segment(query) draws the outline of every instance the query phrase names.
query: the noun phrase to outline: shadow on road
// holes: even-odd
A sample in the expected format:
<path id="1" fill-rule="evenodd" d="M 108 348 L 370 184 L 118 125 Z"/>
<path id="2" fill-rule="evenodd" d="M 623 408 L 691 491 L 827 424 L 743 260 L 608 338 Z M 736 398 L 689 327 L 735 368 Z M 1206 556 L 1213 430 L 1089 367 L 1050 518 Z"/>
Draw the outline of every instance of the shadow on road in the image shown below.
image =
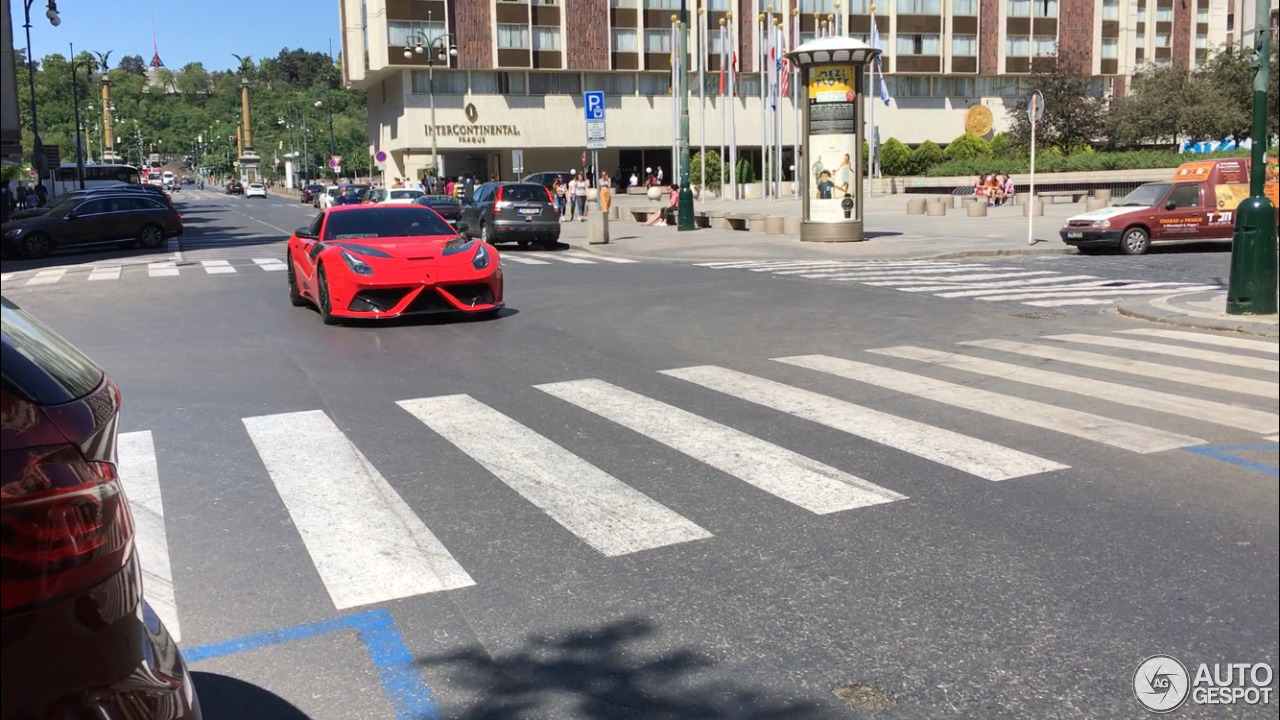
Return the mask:
<path id="1" fill-rule="evenodd" d="M 787 720 L 822 717 L 832 711 L 813 702 L 783 700 L 725 680 L 699 681 L 696 674 L 714 669 L 715 662 L 689 649 L 640 649 L 642 643 L 651 647 L 657 630 L 648 620 L 629 619 L 594 628 L 577 629 L 557 636 L 531 637 L 513 652 L 495 657 L 479 646 L 440 656 L 418 658 L 417 662 L 424 667 L 448 667 L 453 684 L 479 699 L 471 707 L 447 710 L 445 714 L 458 720 L 509 720 L 556 715 L 591 720 L 619 718 L 644 718 L 648 720 Z"/>
<path id="2" fill-rule="evenodd" d="M 192 672 L 191 674 L 200 702 L 203 717 L 213 720 L 229 719 L 242 720 L 309 720 L 309 716 L 282 698 L 262 688 L 239 679 L 207 672 Z"/>

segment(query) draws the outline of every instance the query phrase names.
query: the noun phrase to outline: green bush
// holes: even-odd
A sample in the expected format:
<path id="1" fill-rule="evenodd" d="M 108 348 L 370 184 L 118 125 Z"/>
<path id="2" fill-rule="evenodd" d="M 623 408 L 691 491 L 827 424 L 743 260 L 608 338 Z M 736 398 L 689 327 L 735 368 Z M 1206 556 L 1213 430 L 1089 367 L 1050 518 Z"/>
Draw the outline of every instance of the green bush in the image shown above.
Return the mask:
<path id="1" fill-rule="evenodd" d="M 998 158 L 1004 158 L 1015 157 L 1021 154 L 1021 149 L 1015 146 L 1006 134 L 1002 133 L 997 133 L 988 144 L 990 151 L 989 155 Z"/>
<path id="2" fill-rule="evenodd" d="M 926 140 L 913 151 L 912 156 L 913 172 L 917 174 L 923 173 L 927 173 L 928 169 L 944 161 L 945 158 L 942 149 L 936 144 L 931 141 Z"/>
<path id="3" fill-rule="evenodd" d="M 947 144 L 943 152 L 946 161 L 964 160 L 990 156 L 994 153 L 990 144 L 982 138 L 968 133 L 964 133 Z"/>
<path id="4" fill-rule="evenodd" d="M 914 174 L 914 165 L 911 151 L 902 143 L 895 138 L 891 138 L 881 145 L 880 154 L 881 170 L 884 176 L 900 176 Z"/>
<path id="5" fill-rule="evenodd" d="M 744 158 L 739 160 L 736 171 L 738 184 L 745 184 L 755 182 L 755 173 L 751 163 Z"/>
<path id="6" fill-rule="evenodd" d="M 722 184 L 722 176 L 727 183 L 729 177 L 729 171 L 727 164 L 722 161 L 717 151 L 713 150 L 706 150 L 706 164 L 707 172 L 706 187 L 713 190 L 719 190 Z M 702 174 L 702 153 L 696 153 L 691 157 L 690 168 L 690 185 L 703 186 Z"/>
<path id="7" fill-rule="evenodd" d="M 1078 153 L 1070 155 L 1037 155 L 1036 172 L 1075 172 L 1173 168 L 1185 162 L 1232 157 L 1247 157 L 1247 151 L 1236 151 L 1189 155 L 1167 150 L 1143 150 L 1128 152 L 1104 152 Z M 928 175 L 938 177 L 967 177 L 995 173 L 1025 173 L 1029 171 L 1029 159 L 1025 157 L 993 157 L 943 162 L 929 169 Z"/>

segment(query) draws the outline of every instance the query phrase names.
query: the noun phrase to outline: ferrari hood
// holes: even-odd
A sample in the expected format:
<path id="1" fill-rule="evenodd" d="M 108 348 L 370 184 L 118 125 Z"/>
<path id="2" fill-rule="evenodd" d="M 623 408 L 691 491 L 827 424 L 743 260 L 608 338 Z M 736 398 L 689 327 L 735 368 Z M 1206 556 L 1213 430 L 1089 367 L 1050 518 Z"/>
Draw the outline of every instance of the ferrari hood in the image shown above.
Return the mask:
<path id="1" fill-rule="evenodd" d="M 362 259 L 373 260 L 393 260 L 405 262 L 433 262 L 440 265 L 469 264 L 474 256 L 477 243 L 473 241 L 465 241 L 459 237 L 452 238 L 442 237 L 429 238 L 425 237 L 408 237 L 404 238 L 364 240 L 360 239 L 327 241 L 326 245 L 343 249 Z"/>

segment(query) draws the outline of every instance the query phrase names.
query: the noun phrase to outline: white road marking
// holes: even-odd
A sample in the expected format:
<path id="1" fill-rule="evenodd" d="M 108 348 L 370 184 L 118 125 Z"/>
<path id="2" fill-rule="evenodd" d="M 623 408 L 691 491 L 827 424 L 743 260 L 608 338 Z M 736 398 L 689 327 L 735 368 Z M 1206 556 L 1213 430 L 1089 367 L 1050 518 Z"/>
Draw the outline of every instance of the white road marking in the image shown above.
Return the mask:
<path id="1" fill-rule="evenodd" d="M 633 259 L 600 255 L 590 255 L 591 259 L 620 264 L 631 264 L 640 263 L 641 261 Z"/>
<path id="2" fill-rule="evenodd" d="M 31 286 L 51 284 L 57 283 L 68 272 L 67 268 L 54 268 L 39 271 L 24 284 L 24 286 Z"/>
<path id="3" fill-rule="evenodd" d="M 1273 442 L 1280 442 L 1280 434 L 1276 435 L 1272 435 L 1265 438 L 1263 438 L 1267 440 Z"/>
<path id="4" fill-rule="evenodd" d="M 342 609 L 473 585 L 474 581 L 378 471 L 323 411 L 316 410 L 246 418 L 242 420 L 337 609 Z"/>
<path id="5" fill-rule="evenodd" d="M 975 282 L 1008 278 L 1042 276 L 1046 275 L 1059 276 L 1056 271 L 1030 271 L 1000 272 L 986 271 L 981 274 L 960 275 L 947 277 L 939 277 L 923 278 L 912 276 L 904 276 L 897 274 L 883 274 L 848 276 L 836 276 L 831 279 L 847 282 L 863 282 L 867 280 L 874 280 L 879 282 L 864 282 L 868 285 L 893 287 L 908 286 L 924 283 L 936 283 L 942 281 L 954 281 L 957 285 L 968 282 Z"/>
<path id="6" fill-rule="evenodd" d="M 173 262 L 157 262 L 148 264 L 148 273 L 149 277 L 172 277 L 180 274 L 178 269 Z"/>
<path id="7" fill-rule="evenodd" d="M 515 420 L 464 394 L 402 401 L 396 403 L 450 442 L 574 535 L 604 555 L 612 557 L 710 537 L 709 532 Z"/>
<path id="8" fill-rule="evenodd" d="M 119 280 L 122 270 L 122 266 L 97 266 L 92 269 L 87 279 L 90 281 L 113 280 Z"/>
<path id="9" fill-rule="evenodd" d="M 902 495 L 772 443 L 670 405 L 596 379 L 540 384 L 536 388 L 629 429 L 743 481 L 763 491 L 817 514 L 826 514 L 905 499 Z"/>
<path id="10" fill-rule="evenodd" d="M 1020 287 L 993 289 L 985 289 L 940 293 L 937 297 L 950 298 L 964 298 L 994 296 L 1004 298 L 1016 295 L 1025 295 L 1028 299 L 1045 298 L 1059 296 L 1077 296 L 1085 294 L 1102 295 L 1112 290 L 1121 291 L 1158 287 L 1169 288 L 1184 285 L 1177 282 L 1127 283 L 1118 286 L 1115 280 L 1101 279 L 1092 281 L 1036 287 L 1027 287 L 1024 292 Z"/>
<path id="11" fill-rule="evenodd" d="M 527 254 L 533 257 L 545 260 L 555 260 L 561 262 L 572 264 L 595 264 L 594 260 L 574 256 L 562 253 L 538 252 Z"/>
<path id="12" fill-rule="evenodd" d="M 231 266 L 229 260 L 202 260 L 201 265 L 207 274 L 229 274 L 237 272 L 236 268 Z"/>
<path id="13" fill-rule="evenodd" d="M 938 284 L 905 286 L 900 284 L 895 288 L 905 292 L 940 292 L 944 291 L 1021 288 L 1036 289 L 1035 286 L 1053 286 L 1059 283 L 1083 280 L 1095 279 L 1097 276 L 1085 275 L 1035 278 L 1020 280 L 993 282 L 967 283 L 959 285 L 946 285 Z M 872 286 L 879 283 L 867 283 Z M 888 282 L 883 285 L 894 285 Z"/>
<path id="14" fill-rule="evenodd" d="M 781 383 L 714 366 L 700 366 L 661 372 L 747 401 L 818 423 L 989 480 L 997 481 L 1065 469 L 1069 466 L 965 435 L 893 415 Z"/>
<path id="15" fill-rule="evenodd" d="M 1268 371 L 1274 373 L 1280 372 L 1280 361 L 1271 359 L 1229 353 L 1198 348 L 1143 341 L 1132 338 L 1071 333 L 1045 336 L 1042 339 L 1159 354 L 1239 367 Z"/>
<path id="16" fill-rule="evenodd" d="M 868 267 L 858 267 L 837 266 L 833 267 L 802 267 L 798 269 L 789 269 L 773 271 L 778 275 L 799 275 L 803 277 L 821 277 L 831 274 L 839 274 L 857 272 L 889 272 L 891 269 Z M 986 265 L 960 265 L 939 263 L 935 266 L 918 266 L 918 272 L 911 268 L 905 269 L 901 272 L 913 272 L 913 274 L 942 274 L 960 271 L 987 269 Z"/>
<path id="17" fill-rule="evenodd" d="M 547 265 L 552 263 L 543 260 L 539 260 L 535 258 L 525 256 L 512 253 L 500 254 L 500 258 L 504 261 L 514 262 L 522 264 L 539 265 Z"/>
<path id="18" fill-rule="evenodd" d="M 256 258 L 252 261 L 264 271 L 272 272 L 273 271 L 282 271 L 287 269 L 287 264 L 283 261 L 277 258 Z"/>
<path id="19" fill-rule="evenodd" d="M 1280 399 L 1280 384 L 1269 382 L 1139 360 L 1135 360 L 1053 346 L 994 339 L 958 342 L 964 346 L 981 347 L 1054 361 L 1086 366 L 1115 372 L 1132 374 L 1235 393 L 1253 395 L 1266 398 Z"/>
<path id="20" fill-rule="evenodd" d="M 1156 411 L 1233 428 L 1262 433 L 1280 430 L 1280 416 L 1239 406 L 1141 388 L 1112 382 L 1012 364 L 979 357 L 911 346 L 871 349 L 871 353 L 915 360 L 1010 381 L 1048 388 L 1119 404 Z"/>
<path id="21" fill-rule="evenodd" d="M 1120 334 L 1137 335 L 1187 341 L 1196 343 L 1258 351 L 1273 354 L 1280 354 L 1280 346 L 1273 342 L 1238 337 L 1195 332 L 1159 329 L 1129 329 L 1116 332 Z"/>
<path id="22" fill-rule="evenodd" d="M 1150 454 L 1206 443 L 1201 439 L 1027 399 L 939 380 L 894 369 L 823 355 L 774 358 L 778 362 L 822 372 L 987 415 L 1081 438 L 1141 454 Z"/>
<path id="23" fill-rule="evenodd" d="M 143 585 L 146 598 L 176 641 L 182 640 L 164 514 L 157 459 L 152 433 L 148 431 L 119 433 L 117 443 L 118 473 L 127 498 L 135 528 L 135 542 L 143 574 Z"/>
<path id="24" fill-rule="evenodd" d="M 17 273 L 15 272 L 6 273 L 0 274 L 0 282 L 7 282 L 14 278 Z"/>
<path id="25" fill-rule="evenodd" d="M 1166 287 L 1151 287 L 1147 289 L 1132 289 L 1141 286 L 1135 285 L 1125 289 L 1106 289 L 1071 291 L 1058 293 L 1050 292 L 1044 292 L 980 297 L 979 300 L 993 301 L 1038 300 L 1056 298 L 1098 297 L 1107 296 L 1121 296 L 1167 294 L 1174 288 L 1179 292 L 1197 292 L 1220 289 L 1215 285 L 1170 288 Z M 1157 285 L 1155 282 L 1147 285 Z"/>

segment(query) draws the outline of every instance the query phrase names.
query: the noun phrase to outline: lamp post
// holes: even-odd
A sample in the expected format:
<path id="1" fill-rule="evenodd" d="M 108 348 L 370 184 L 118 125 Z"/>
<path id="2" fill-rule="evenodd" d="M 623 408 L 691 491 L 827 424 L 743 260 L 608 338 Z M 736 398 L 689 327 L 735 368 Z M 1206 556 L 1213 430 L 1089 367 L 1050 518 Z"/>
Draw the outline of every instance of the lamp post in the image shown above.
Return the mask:
<path id="1" fill-rule="evenodd" d="M 416 54 L 427 54 L 432 160 L 431 177 L 440 177 L 440 164 L 436 128 L 436 118 L 434 96 L 434 65 L 437 60 L 445 61 L 451 66 L 453 58 L 459 53 L 451 35 L 446 33 L 430 38 L 420 31 L 415 39 L 415 45 L 412 51 L 406 47 L 404 57 L 409 60 Z"/>
<path id="2" fill-rule="evenodd" d="M 80 67 L 87 67 L 86 77 L 88 82 L 92 86 L 92 73 L 95 63 L 92 59 L 80 62 L 75 61 L 74 44 L 72 43 L 70 47 L 72 85 L 74 116 L 76 131 L 76 167 L 79 189 L 85 190 L 84 147 L 79 102 L 77 74 Z"/>
<path id="3" fill-rule="evenodd" d="M 334 132 L 332 106 L 329 97 L 328 89 L 326 89 L 324 98 L 316 98 L 314 105 L 317 109 L 323 107 L 327 110 L 328 116 L 329 142 L 329 153 L 331 158 L 336 155 L 336 146 Z M 329 166 L 334 174 L 335 182 L 338 175 L 338 167 Z"/>
<path id="4" fill-rule="evenodd" d="M 34 73 L 35 62 L 32 51 L 31 40 L 31 25 L 30 10 L 35 0 L 23 0 L 24 8 L 24 26 L 26 38 L 26 57 L 29 80 L 30 101 L 33 141 L 33 163 L 42 185 L 47 171 L 47 165 L 44 155 L 43 145 L 39 135 Z M 51 25 L 55 27 L 59 26 L 61 21 L 56 4 L 56 0 L 48 0 L 46 15 Z"/>
<path id="5" fill-rule="evenodd" d="M 677 149 L 678 153 L 680 187 L 678 197 L 678 231 L 691 231 L 695 229 L 693 196 L 690 181 L 690 152 L 689 139 L 690 133 L 688 73 L 687 67 L 689 15 L 687 0 L 681 0 L 677 55 L 679 90 L 679 120 Z"/>

